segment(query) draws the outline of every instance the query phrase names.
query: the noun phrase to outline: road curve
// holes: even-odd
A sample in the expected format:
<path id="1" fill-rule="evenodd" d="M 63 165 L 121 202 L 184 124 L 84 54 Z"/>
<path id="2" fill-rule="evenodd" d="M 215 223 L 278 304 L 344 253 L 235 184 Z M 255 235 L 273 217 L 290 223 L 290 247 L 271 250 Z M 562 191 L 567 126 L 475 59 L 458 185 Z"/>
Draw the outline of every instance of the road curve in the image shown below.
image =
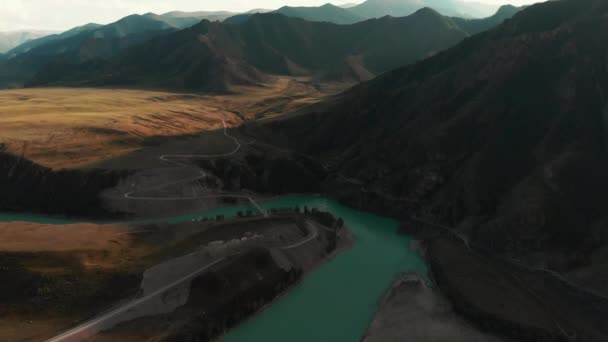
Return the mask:
<path id="1" fill-rule="evenodd" d="M 125 193 L 123 197 L 130 200 L 163 201 L 174 201 L 193 200 L 209 198 L 224 198 L 247 199 L 263 216 L 268 217 L 267 212 L 254 200 L 252 196 L 241 194 L 230 194 L 208 195 L 181 197 L 137 196 L 136 192 L 156 190 L 175 185 L 198 181 L 207 177 L 206 171 L 196 168 L 199 174 L 196 176 L 165 183 L 141 190 L 137 190 Z M 218 113 L 222 122 L 224 135 L 235 143 L 234 149 L 229 152 L 221 154 L 214 154 L 162 155 L 158 158 L 164 162 L 185 168 L 192 167 L 192 166 L 181 161 L 183 159 L 208 159 L 228 157 L 237 153 L 242 147 L 241 142 L 235 137 L 229 134 L 227 125 L 224 116 Z"/>

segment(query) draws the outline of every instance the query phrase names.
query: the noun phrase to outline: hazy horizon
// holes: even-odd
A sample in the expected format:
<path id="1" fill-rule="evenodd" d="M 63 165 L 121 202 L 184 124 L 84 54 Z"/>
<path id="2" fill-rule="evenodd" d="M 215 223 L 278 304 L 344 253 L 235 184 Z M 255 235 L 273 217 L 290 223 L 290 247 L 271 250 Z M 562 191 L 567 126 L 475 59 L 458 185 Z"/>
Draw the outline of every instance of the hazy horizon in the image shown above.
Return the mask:
<path id="1" fill-rule="evenodd" d="M 361 3 L 361 0 L 346 0 L 338 1 L 316 0 L 252 0 L 248 1 L 236 0 L 227 0 L 220 2 L 209 0 L 176 0 L 172 1 L 160 0 L 149 0 L 144 2 L 140 0 L 108 0 L 100 2 L 92 2 L 88 0 L 2 0 L 3 6 L 0 6 L 0 31 L 36 30 L 41 31 L 59 31 L 92 22 L 102 24 L 108 24 L 130 14 L 140 14 L 151 12 L 160 14 L 172 11 L 223 11 L 242 12 L 258 8 L 276 9 L 282 6 L 318 6 L 329 2 L 336 5 L 348 3 Z M 497 5 L 509 4 L 520 5 L 538 2 L 540 0 L 476 0 L 471 2 L 479 2 Z"/>

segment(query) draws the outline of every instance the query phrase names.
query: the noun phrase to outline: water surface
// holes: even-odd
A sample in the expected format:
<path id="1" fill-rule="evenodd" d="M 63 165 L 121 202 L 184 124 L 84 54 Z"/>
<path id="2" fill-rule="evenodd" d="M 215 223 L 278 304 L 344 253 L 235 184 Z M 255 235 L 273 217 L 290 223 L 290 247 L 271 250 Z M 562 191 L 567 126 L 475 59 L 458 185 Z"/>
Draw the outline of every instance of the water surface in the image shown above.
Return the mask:
<path id="1" fill-rule="evenodd" d="M 426 267 L 422 259 L 410 249 L 410 238 L 397 234 L 398 228 L 397 221 L 358 211 L 341 205 L 334 201 L 319 198 L 289 197 L 266 202 L 262 206 L 266 208 L 298 205 L 324 209 L 339 217 L 343 218 L 347 227 L 356 236 L 357 242 L 353 248 L 340 254 L 304 279 L 301 285 L 286 294 L 263 312 L 232 330 L 219 341 L 224 342 L 355 342 L 360 340 L 378 308 L 379 301 L 398 273 L 413 272 L 426 276 Z"/>

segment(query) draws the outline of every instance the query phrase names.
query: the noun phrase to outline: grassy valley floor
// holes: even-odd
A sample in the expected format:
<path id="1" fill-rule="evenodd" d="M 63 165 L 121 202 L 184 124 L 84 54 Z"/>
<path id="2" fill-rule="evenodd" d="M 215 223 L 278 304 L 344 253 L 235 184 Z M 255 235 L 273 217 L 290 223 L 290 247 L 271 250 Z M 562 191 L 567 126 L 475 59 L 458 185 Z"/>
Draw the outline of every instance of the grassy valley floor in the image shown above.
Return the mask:
<path id="1" fill-rule="evenodd" d="M 222 118 L 229 127 L 238 126 L 245 120 L 273 117 L 317 101 L 346 88 L 349 84 L 317 84 L 306 78 L 276 77 L 268 84 L 257 87 L 235 87 L 231 93 L 209 96 L 158 91 L 96 88 L 36 88 L 0 91 L 0 144 L 4 144 L 9 152 L 23 156 L 45 166 L 57 169 L 82 167 L 114 157 L 127 154 L 154 142 L 154 138 L 187 135 L 203 131 L 222 129 Z"/>

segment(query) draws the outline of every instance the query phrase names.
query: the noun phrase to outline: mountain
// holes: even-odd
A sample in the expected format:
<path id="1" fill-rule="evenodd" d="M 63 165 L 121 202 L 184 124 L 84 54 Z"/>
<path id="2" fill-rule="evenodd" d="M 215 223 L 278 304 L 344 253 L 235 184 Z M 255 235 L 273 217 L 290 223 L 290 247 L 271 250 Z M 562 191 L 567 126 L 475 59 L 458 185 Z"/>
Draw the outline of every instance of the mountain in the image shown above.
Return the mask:
<path id="1" fill-rule="evenodd" d="M 216 20 L 222 20 L 234 14 L 230 12 L 179 12 L 175 11 L 159 15 L 152 13 L 148 13 L 142 16 L 151 19 L 153 23 L 165 23 L 176 29 L 183 29 L 195 25 L 203 19 Z M 84 32 L 90 32 L 102 29 L 103 25 L 92 23 L 76 27 L 62 33 L 49 35 L 42 38 L 31 40 L 12 49 L 7 54 L 12 57 L 29 51 L 34 48 L 48 43 L 52 41 L 57 41 L 69 38 L 80 34 Z M 126 22 L 127 24 L 135 18 L 139 18 L 141 16 L 131 16 L 108 26 L 117 26 Z M 140 22 L 139 26 L 135 25 L 125 33 L 129 34 L 145 30 Z"/>
<path id="2" fill-rule="evenodd" d="M 496 10 L 497 6 L 486 5 L 479 3 L 456 0 L 368 0 L 347 10 L 363 18 L 378 18 L 388 15 L 397 17 L 410 15 L 420 9 L 427 7 L 432 8 L 442 14 L 447 16 L 468 17 L 484 17 L 492 15 Z"/>
<path id="3" fill-rule="evenodd" d="M 177 29 L 184 29 L 192 26 L 196 24 L 202 20 L 197 17 L 183 17 L 179 15 L 171 16 L 173 15 L 160 15 L 153 13 L 147 13 L 143 15 L 143 16 L 154 20 L 158 22 L 162 22 L 167 24 L 171 27 Z"/>
<path id="4" fill-rule="evenodd" d="M 85 25 L 79 26 L 59 34 L 53 34 L 49 35 L 36 39 L 30 40 L 26 42 L 19 45 L 7 52 L 7 55 L 11 57 L 24 53 L 34 48 L 45 44 L 52 41 L 64 39 L 74 36 L 83 32 L 90 31 L 98 28 L 102 26 L 102 25 L 91 23 Z"/>
<path id="5" fill-rule="evenodd" d="M 336 6 L 329 3 L 318 7 L 292 7 L 286 6 L 271 12 L 312 21 L 330 22 L 338 24 L 351 24 L 373 18 L 380 18 L 386 16 L 401 17 L 410 15 L 423 8 L 431 8 L 443 15 L 464 18 L 484 18 L 492 16 L 498 10 L 497 6 L 474 2 L 455 0 L 369 0 L 360 4 L 348 4 L 340 6 Z M 236 15 L 226 19 L 224 23 L 235 24 L 240 24 L 248 20 L 256 12 L 249 12 Z"/>
<path id="6" fill-rule="evenodd" d="M 408 17 L 375 19 L 351 25 L 339 25 L 323 22 L 312 22 L 277 14 L 256 14 L 239 26 L 206 21 L 188 29 L 154 39 L 140 46 L 135 47 L 115 58 L 103 68 L 99 66 L 52 65 L 36 76 L 31 85 L 67 84 L 90 85 L 120 84 L 139 86 L 158 86 L 200 89 L 210 91 L 225 91 L 232 79 L 238 84 L 255 83 L 261 79 L 257 70 L 267 74 L 306 75 L 336 80 L 357 81 L 365 80 L 393 68 L 425 58 L 457 43 L 468 35 L 450 20 L 429 9 L 423 9 Z M 239 71 L 244 79 L 238 78 Z"/>
<path id="7" fill-rule="evenodd" d="M 273 11 L 268 11 L 264 13 L 276 13 L 295 18 L 299 18 L 310 21 L 321 22 L 328 22 L 338 24 L 351 24 L 365 20 L 361 17 L 344 8 L 333 5 L 328 3 L 324 5 L 316 7 L 295 7 L 285 6 Z M 253 11 L 240 14 L 227 18 L 224 22 L 228 24 L 241 24 L 247 21 L 255 14 L 263 12 Z"/>
<path id="8" fill-rule="evenodd" d="M 44 31 L 13 31 L 9 32 L 0 32 L 0 53 L 5 53 L 14 48 L 26 42 L 46 36 L 51 34 L 54 32 Z"/>
<path id="9" fill-rule="evenodd" d="M 421 1 L 417 0 L 369 0 L 356 6 L 349 8 L 349 11 L 361 17 L 368 18 L 379 18 L 388 15 L 396 17 L 407 16 L 424 7 Z"/>
<path id="10" fill-rule="evenodd" d="M 267 76 L 243 61 L 239 56 L 239 47 L 235 46 L 234 32 L 224 30 L 222 24 L 205 20 L 194 27 L 152 40 L 131 49 L 108 62 L 92 61 L 87 63 L 73 64 L 61 62 L 49 65 L 36 75 L 32 82 L 33 85 L 136 85 L 140 87 L 159 87 L 177 89 L 194 89 L 212 92 L 227 92 L 232 85 L 253 85 L 267 81 Z"/>
<path id="11" fill-rule="evenodd" d="M 172 19 L 181 18 L 194 18 L 200 21 L 204 19 L 211 21 L 222 21 L 232 16 L 237 15 L 237 13 L 225 11 L 202 11 L 192 12 L 172 11 L 174 12 L 169 12 L 161 15 L 161 17 L 168 18 L 174 18 Z"/>
<path id="12" fill-rule="evenodd" d="M 596 248 L 608 246 L 608 52 L 608 2 L 601 0 L 561 0 L 532 5 L 496 28 L 467 39 L 455 47 L 418 63 L 386 73 L 347 92 L 332 101 L 311 107 L 306 113 L 269 123 L 263 132 L 285 146 L 326 161 L 337 177 L 326 183 L 327 190 L 351 205 L 373 208 L 404 218 L 412 214 L 454 227 L 476 244 L 494 253 L 515 257 L 519 260 L 560 270 L 587 264 Z"/>
<path id="13" fill-rule="evenodd" d="M 490 16 L 497 11 L 498 7 L 497 5 L 484 2 L 479 2 L 466 0 L 466 1 L 457 1 L 458 9 L 454 11 L 462 13 L 460 16 L 475 18 L 484 18 Z M 503 3 L 508 4 L 508 1 L 504 1 Z"/>
<path id="14" fill-rule="evenodd" d="M 517 13 L 526 7 L 517 7 L 510 5 L 501 6 L 495 14 L 489 17 L 481 19 L 474 19 L 452 18 L 453 21 L 461 28 L 469 34 L 472 35 L 488 30 L 500 24 L 506 20 L 512 17 Z"/>
<path id="15" fill-rule="evenodd" d="M 102 26 L 91 24 L 75 28 L 56 36 L 48 37 L 42 41 L 35 41 L 11 51 L 9 57 L 14 57 L 0 65 L 0 87 L 10 87 L 21 86 L 25 83 L 43 67 L 51 62 L 58 60 L 73 63 L 79 63 L 99 59 L 108 59 L 128 47 L 142 43 L 156 36 L 172 32 L 199 22 L 190 18 L 167 19 L 157 15 L 150 13 L 145 15 L 132 15 L 110 24 Z"/>
<path id="16" fill-rule="evenodd" d="M 257 12 L 253 13 L 248 13 L 238 14 L 230 17 L 224 20 L 223 23 L 228 24 L 235 25 L 239 25 L 249 20 L 253 15 L 257 13 Z"/>
<path id="17" fill-rule="evenodd" d="M 310 21 L 329 22 L 339 24 L 352 24 L 363 20 L 363 18 L 345 9 L 328 3 L 319 7 L 293 7 L 285 6 L 273 12 L 282 14 L 291 17 L 304 19 Z"/>

